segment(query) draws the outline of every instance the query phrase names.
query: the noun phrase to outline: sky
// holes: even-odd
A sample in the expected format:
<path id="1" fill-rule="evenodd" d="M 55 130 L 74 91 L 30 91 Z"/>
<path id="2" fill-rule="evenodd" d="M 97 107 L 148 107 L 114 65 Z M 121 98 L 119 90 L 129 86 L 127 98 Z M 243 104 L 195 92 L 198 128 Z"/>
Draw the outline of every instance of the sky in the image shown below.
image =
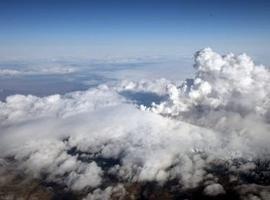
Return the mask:
<path id="1" fill-rule="evenodd" d="M 78 0 L 38 0 L 34 1 L 12 0 L 0 0 L 0 58 L 12 59 L 17 58 L 78 57 L 98 58 L 120 56 L 120 57 L 131 56 L 192 56 L 194 52 L 205 47 L 210 47 L 222 53 L 233 52 L 237 53 L 246 52 L 262 62 L 270 62 L 266 52 L 270 52 L 270 1 L 237 1 L 226 0 L 208 1 L 200 0 L 196 1 L 174 0 L 123 1 L 95 0 L 88 1 Z"/>

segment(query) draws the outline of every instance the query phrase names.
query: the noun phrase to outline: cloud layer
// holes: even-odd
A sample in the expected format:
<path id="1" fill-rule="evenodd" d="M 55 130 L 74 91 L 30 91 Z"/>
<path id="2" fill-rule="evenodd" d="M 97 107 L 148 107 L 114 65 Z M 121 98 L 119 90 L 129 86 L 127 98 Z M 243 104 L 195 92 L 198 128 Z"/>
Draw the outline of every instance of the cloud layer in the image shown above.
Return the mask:
<path id="1" fill-rule="evenodd" d="M 72 67 L 65 66 L 54 64 L 54 66 L 42 66 L 29 68 L 23 69 L 17 69 L 1 68 L 0 71 L 0 76 L 23 76 L 42 75 L 52 75 L 71 74 L 77 71 L 76 70 L 76 69 Z"/>
<path id="2" fill-rule="evenodd" d="M 260 199 L 266 199 L 270 197 L 269 187 L 260 186 L 260 178 L 254 178 L 254 186 L 249 185 L 242 177 L 259 172 L 257 159 L 268 161 L 270 150 L 270 120 L 270 72 L 266 67 L 255 65 L 247 55 L 243 54 L 238 56 L 231 54 L 222 56 L 207 48 L 195 53 L 195 65 L 196 73 L 194 79 L 188 79 L 181 84 L 175 84 L 167 80 L 132 82 L 124 81 L 117 85 L 111 86 L 102 85 L 88 91 L 43 97 L 16 95 L 8 97 L 5 102 L 0 102 L 0 147 L 1 157 L 5 160 L 16 163 L 17 169 L 32 177 L 59 184 L 72 191 L 84 191 L 86 199 L 109 199 L 113 195 L 123 196 L 127 194 L 124 187 L 126 183 L 135 183 L 156 182 L 163 185 L 171 181 L 176 181 L 181 190 L 187 190 L 203 186 L 203 194 L 209 196 L 216 196 L 226 194 L 227 185 L 223 186 L 223 182 L 238 183 L 232 188 L 238 191 L 243 199 L 250 199 L 250 186 L 256 190 L 253 194 Z M 218 166 L 223 168 L 230 180 L 219 180 L 219 173 L 215 170 Z M 147 103 L 150 97 L 152 104 Z M 269 166 L 262 170 L 267 171 Z"/>

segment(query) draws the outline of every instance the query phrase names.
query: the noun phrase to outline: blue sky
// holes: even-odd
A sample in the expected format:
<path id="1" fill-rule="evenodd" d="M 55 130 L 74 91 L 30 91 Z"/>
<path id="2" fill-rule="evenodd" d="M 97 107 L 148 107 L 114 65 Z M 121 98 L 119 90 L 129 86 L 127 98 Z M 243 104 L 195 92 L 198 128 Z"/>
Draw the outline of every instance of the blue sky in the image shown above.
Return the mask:
<path id="1" fill-rule="evenodd" d="M 19 57 L 35 58 L 40 57 L 59 57 L 63 56 L 84 57 L 133 56 L 146 56 L 161 55 L 176 56 L 181 55 L 188 56 L 193 54 L 196 50 L 209 46 L 220 52 L 246 52 L 259 59 L 266 60 L 270 51 L 270 1 L 229 1 L 217 0 L 213 1 L 193 0 L 186 1 L 182 0 L 174 1 L 170 0 L 142 1 L 120 0 L 116 1 L 106 0 L 73 1 L 67 0 L 39 0 L 33 1 L 11 0 L 1 0 L 0 5 L 0 57 L 14 58 Z"/>

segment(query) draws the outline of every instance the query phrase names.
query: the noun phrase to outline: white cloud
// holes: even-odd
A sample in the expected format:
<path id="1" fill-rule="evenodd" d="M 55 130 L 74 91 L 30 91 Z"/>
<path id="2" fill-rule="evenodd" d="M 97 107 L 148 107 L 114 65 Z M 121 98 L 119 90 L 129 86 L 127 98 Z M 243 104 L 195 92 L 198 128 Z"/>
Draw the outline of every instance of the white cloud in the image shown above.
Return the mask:
<path id="1" fill-rule="evenodd" d="M 204 49 L 195 55 L 195 67 L 197 71 L 194 79 L 189 79 L 180 86 L 166 80 L 131 82 L 125 81 L 116 86 L 110 87 L 103 85 L 87 91 L 43 97 L 17 95 L 8 97 L 6 102 L 0 102 L 0 151 L 2 157 L 13 156 L 21 170 L 37 179 L 45 176 L 45 180 L 65 185 L 72 190 L 82 190 L 86 188 L 96 188 L 103 184 L 109 174 L 115 176 L 120 180 L 130 182 L 156 181 L 162 184 L 167 181 L 177 179 L 184 188 L 193 188 L 209 180 L 209 168 L 220 163 L 228 162 L 230 173 L 234 174 L 252 171 L 256 168 L 252 162 L 259 158 L 267 158 L 270 152 L 269 120 L 270 106 L 269 100 L 270 92 L 269 80 L 270 74 L 267 68 L 255 65 L 247 55 L 235 56 L 231 54 L 222 56 L 209 49 Z M 132 91 L 135 95 L 141 92 L 154 94 L 164 97 L 163 102 L 157 102 L 151 106 L 147 105 L 140 106 L 121 94 L 125 91 Z M 208 195 L 216 195 L 224 193 L 225 189 L 213 178 L 212 183 L 205 188 L 204 192 Z M 113 190 L 110 186 L 104 190 L 98 189 L 88 195 L 87 199 L 95 199 L 97 195 L 106 198 L 110 196 Z M 239 158 L 246 160 L 252 163 L 240 163 L 237 168 L 231 160 Z"/>
<path id="2" fill-rule="evenodd" d="M 65 66 L 57 64 L 52 64 L 54 65 L 35 66 L 31 67 L 23 67 L 20 69 L 14 69 L 4 68 L 0 68 L 0 76 L 20 76 L 41 75 L 56 75 L 67 74 L 71 74 L 77 71 L 77 69 L 73 67 Z"/>

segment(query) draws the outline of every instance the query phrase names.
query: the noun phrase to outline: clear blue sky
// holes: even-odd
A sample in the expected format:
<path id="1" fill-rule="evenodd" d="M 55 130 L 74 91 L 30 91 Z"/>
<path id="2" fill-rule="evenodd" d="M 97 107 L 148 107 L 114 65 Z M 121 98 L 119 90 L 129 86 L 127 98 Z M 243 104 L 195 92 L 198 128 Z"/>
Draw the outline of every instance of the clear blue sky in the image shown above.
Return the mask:
<path id="1" fill-rule="evenodd" d="M 158 55 L 188 55 L 201 48 L 209 46 L 219 51 L 247 52 L 260 58 L 267 58 L 270 51 L 270 0 L 261 1 L 257 0 L 250 1 L 228 0 L 215 0 L 211 1 L 197 0 L 180 0 L 176 1 L 168 0 L 143 1 L 137 0 L 87 0 L 73 0 L 35 0 L 31 1 L 17 0 L 0 0 L 0 57 L 54 57 L 61 56 L 88 57 Z"/>

